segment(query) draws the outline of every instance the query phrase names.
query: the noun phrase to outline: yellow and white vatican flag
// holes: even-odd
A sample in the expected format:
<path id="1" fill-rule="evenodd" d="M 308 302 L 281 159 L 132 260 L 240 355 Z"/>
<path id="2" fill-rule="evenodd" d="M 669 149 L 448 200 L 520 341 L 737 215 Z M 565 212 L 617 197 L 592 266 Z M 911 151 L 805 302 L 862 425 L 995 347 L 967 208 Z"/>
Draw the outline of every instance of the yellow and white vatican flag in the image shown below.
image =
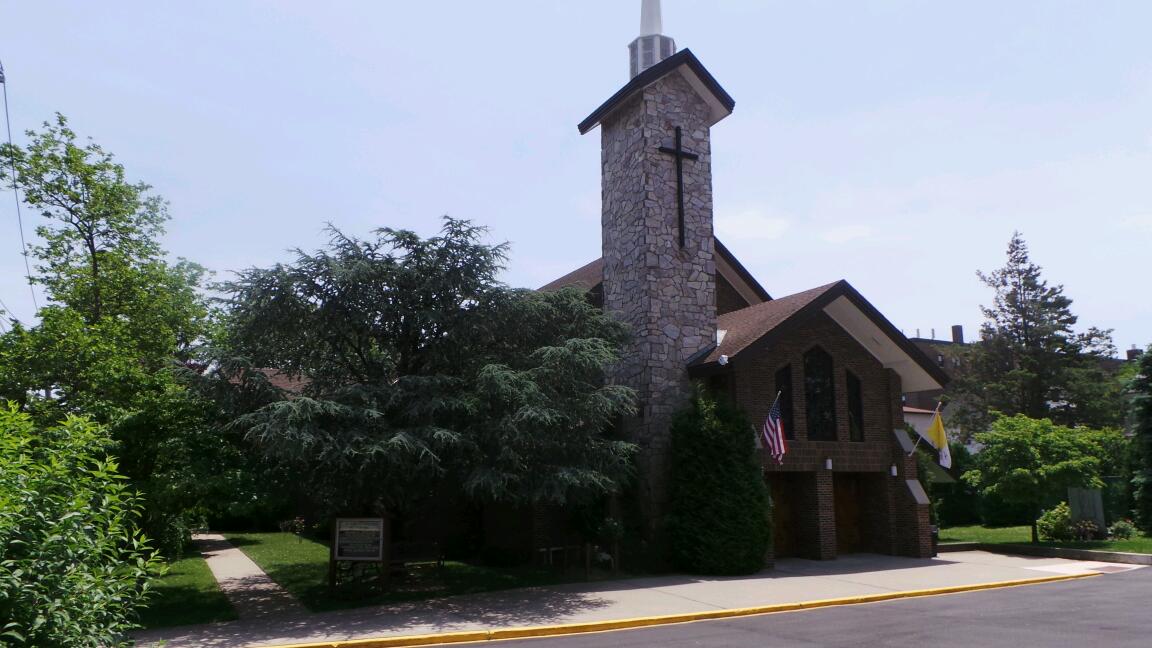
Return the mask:
<path id="1" fill-rule="evenodd" d="M 952 462 L 948 440 L 944 427 L 940 411 L 938 408 L 925 435 L 928 440 L 935 446 L 939 453 L 939 464 L 945 468 L 951 468 Z"/>

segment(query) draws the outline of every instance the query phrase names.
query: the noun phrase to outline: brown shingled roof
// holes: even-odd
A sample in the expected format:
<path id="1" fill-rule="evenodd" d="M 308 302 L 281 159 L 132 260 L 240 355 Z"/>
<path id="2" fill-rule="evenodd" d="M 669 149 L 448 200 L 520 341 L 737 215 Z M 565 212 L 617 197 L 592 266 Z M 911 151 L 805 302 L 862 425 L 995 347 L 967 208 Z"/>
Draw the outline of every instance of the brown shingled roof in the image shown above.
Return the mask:
<path id="1" fill-rule="evenodd" d="M 253 368 L 252 372 L 262 375 L 271 386 L 287 393 L 295 395 L 302 393 L 309 383 L 309 380 L 301 376 L 294 377 L 284 372 L 270 368 Z M 240 375 L 232 375 L 227 378 L 228 382 L 234 385 L 241 385 L 244 381 L 244 377 Z"/>
<path id="2" fill-rule="evenodd" d="M 754 345 L 768 344 L 790 323 L 802 321 L 806 315 L 827 309 L 843 298 L 873 326 L 891 342 L 891 352 L 900 354 L 919 368 L 920 374 L 908 373 L 910 377 L 928 379 L 942 387 L 950 381 L 949 376 L 927 357 L 845 280 L 721 315 L 718 319 L 718 330 L 726 331 L 722 342 L 710 351 L 689 363 L 694 373 L 701 374 L 720 369 L 720 356 L 733 357 Z M 868 348 L 875 355 L 878 351 Z"/>
<path id="3" fill-rule="evenodd" d="M 599 258 L 543 286 L 538 290 L 547 292 L 556 291 L 566 287 L 576 287 L 591 291 L 603 281 L 603 258 Z M 719 239 L 715 239 L 715 250 L 718 255 L 728 262 L 735 272 L 762 301 L 767 301 L 773 299 L 769 294 Z"/>
<path id="4" fill-rule="evenodd" d="M 590 290 L 603 281 L 603 259 L 601 258 L 593 261 L 580 268 L 561 277 L 538 289 L 544 292 L 557 291 L 566 287 L 576 287 Z"/>
<path id="5" fill-rule="evenodd" d="M 722 315 L 718 319 L 718 330 L 726 331 L 723 341 L 706 356 L 697 360 L 695 364 L 703 364 L 718 361 L 721 355 L 734 356 L 809 306 L 816 302 L 833 288 L 845 282 L 837 282 L 795 294 L 765 302 Z"/>

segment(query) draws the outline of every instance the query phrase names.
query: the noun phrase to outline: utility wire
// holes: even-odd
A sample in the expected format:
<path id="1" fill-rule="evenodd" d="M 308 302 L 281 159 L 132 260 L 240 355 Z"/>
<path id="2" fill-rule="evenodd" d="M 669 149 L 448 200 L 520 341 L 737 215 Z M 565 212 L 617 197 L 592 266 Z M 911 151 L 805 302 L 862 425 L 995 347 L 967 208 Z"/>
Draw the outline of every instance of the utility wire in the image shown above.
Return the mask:
<path id="1" fill-rule="evenodd" d="M 14 317 L 7 305 L 0 298 L 0 310 L 4 310 L 4 317 L 0 317 L 0 333 L 6 332 L 6 323 L 4 319 Z"/>
<path id="2" fill-rule="evenodd" d="M 39 310 L 38 302 L 32 280 L 28 258 L 28 248 L 25 240 L 20 196 L 16 180 L 16 173 L 15 160 L 12 160 L 12 179 L 21 248 L 21 254 L 25 267 L 28 284 L 35 310 Z M 13 145 L 6 79 L 2 62 L 0 62 L 0 84 L 3 88 L 4 109 L 8 141 L 9 145 Z"/>

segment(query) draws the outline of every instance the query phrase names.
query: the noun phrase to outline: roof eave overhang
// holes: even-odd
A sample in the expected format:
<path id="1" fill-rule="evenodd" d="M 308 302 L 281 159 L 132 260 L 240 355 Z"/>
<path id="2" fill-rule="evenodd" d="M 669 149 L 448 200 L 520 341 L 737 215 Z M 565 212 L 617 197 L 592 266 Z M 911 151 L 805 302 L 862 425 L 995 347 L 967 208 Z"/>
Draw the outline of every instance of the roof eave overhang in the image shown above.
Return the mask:
<path id="1" fill-rule="evenodd" d="M 842 282 L 837 291 L 837 295 L 822 307 L 823 311 L 860 344 L 865 348 L 884 366 L 900 375 L 904 393 L 942 389 L 950 382 L 949 376 L 887 320 L 880 312 L 849 284 Z"/>
<path id="2" fill-rule="evenodd" d="M 773 300 L 771 296 L 755 278 L 718 238 L 714 238 L 714 246 L 719 260 L 728 265 L 735 274 L 754 294 L 759 299 L 753 300 L 747 295 L 741 295 L 751 304 Z M 740 293 L 745 292 L 729 280 Z M 725 269 L 718 263 L 718 269 Z"/>
<path id="3" fill-rule="evenodd" d="M 770 346 L 793 327 L 817 312 L 823 312 L 830 317 L 886 368 L 893 369 L 901 378 L 903 392 L 911 392 L 941 389 L 950 381 L 948 375 L 927 357 L 846 281 L 841 281 L 756 341 L 733 354 L 723 367 L 718 361 L 704 362 L 689 367 L 690 375 L 700 377 L 729 369 L 740 360 L 740 356 L 749 351 Z"/>
<path id="4" fill-rule="evenodd" d="M 702 99 L 709 105 L 711 112 L 710 126 L 722 120 L 733 112 L 736 102 L 721 86 L 689 49 L 685 49 L 662 61 L 634 78 L 578 125 L 579 132 L 584 135 L 594 129 L 610 116 L 631 97 L 674 71 L 679 71 Z"/>

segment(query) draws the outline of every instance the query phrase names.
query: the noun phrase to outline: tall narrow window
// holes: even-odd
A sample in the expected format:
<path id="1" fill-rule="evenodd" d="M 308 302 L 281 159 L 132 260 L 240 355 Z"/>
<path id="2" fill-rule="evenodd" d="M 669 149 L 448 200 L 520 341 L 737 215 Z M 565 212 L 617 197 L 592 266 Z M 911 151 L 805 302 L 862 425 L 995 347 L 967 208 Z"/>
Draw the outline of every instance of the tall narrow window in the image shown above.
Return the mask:
<path id="1" fill-rule="evenodd" d="M 779 393 L 779 402 L 782 422 L 784 427 L 785 438 L 791 440 L 795 438 L 792 377 L 792 370 L 790 364 L 776 371 L 774 380 L 776 389 Z"/>
<path id="2" fill-rule="evenodd" d="M 850 441 L 859 442 L 864 441 L 863 401 L 861 381 L 851 372 L 847 372 L 847 387 Z"/>
<path id="3" fill-rule="evenodd" d="M 833 358 L 819 347 L 815 347 L 804 355 L 804 380 L 808 434 L 809 440 L 833 441 L 837 439 L 833 369 Z"/>

